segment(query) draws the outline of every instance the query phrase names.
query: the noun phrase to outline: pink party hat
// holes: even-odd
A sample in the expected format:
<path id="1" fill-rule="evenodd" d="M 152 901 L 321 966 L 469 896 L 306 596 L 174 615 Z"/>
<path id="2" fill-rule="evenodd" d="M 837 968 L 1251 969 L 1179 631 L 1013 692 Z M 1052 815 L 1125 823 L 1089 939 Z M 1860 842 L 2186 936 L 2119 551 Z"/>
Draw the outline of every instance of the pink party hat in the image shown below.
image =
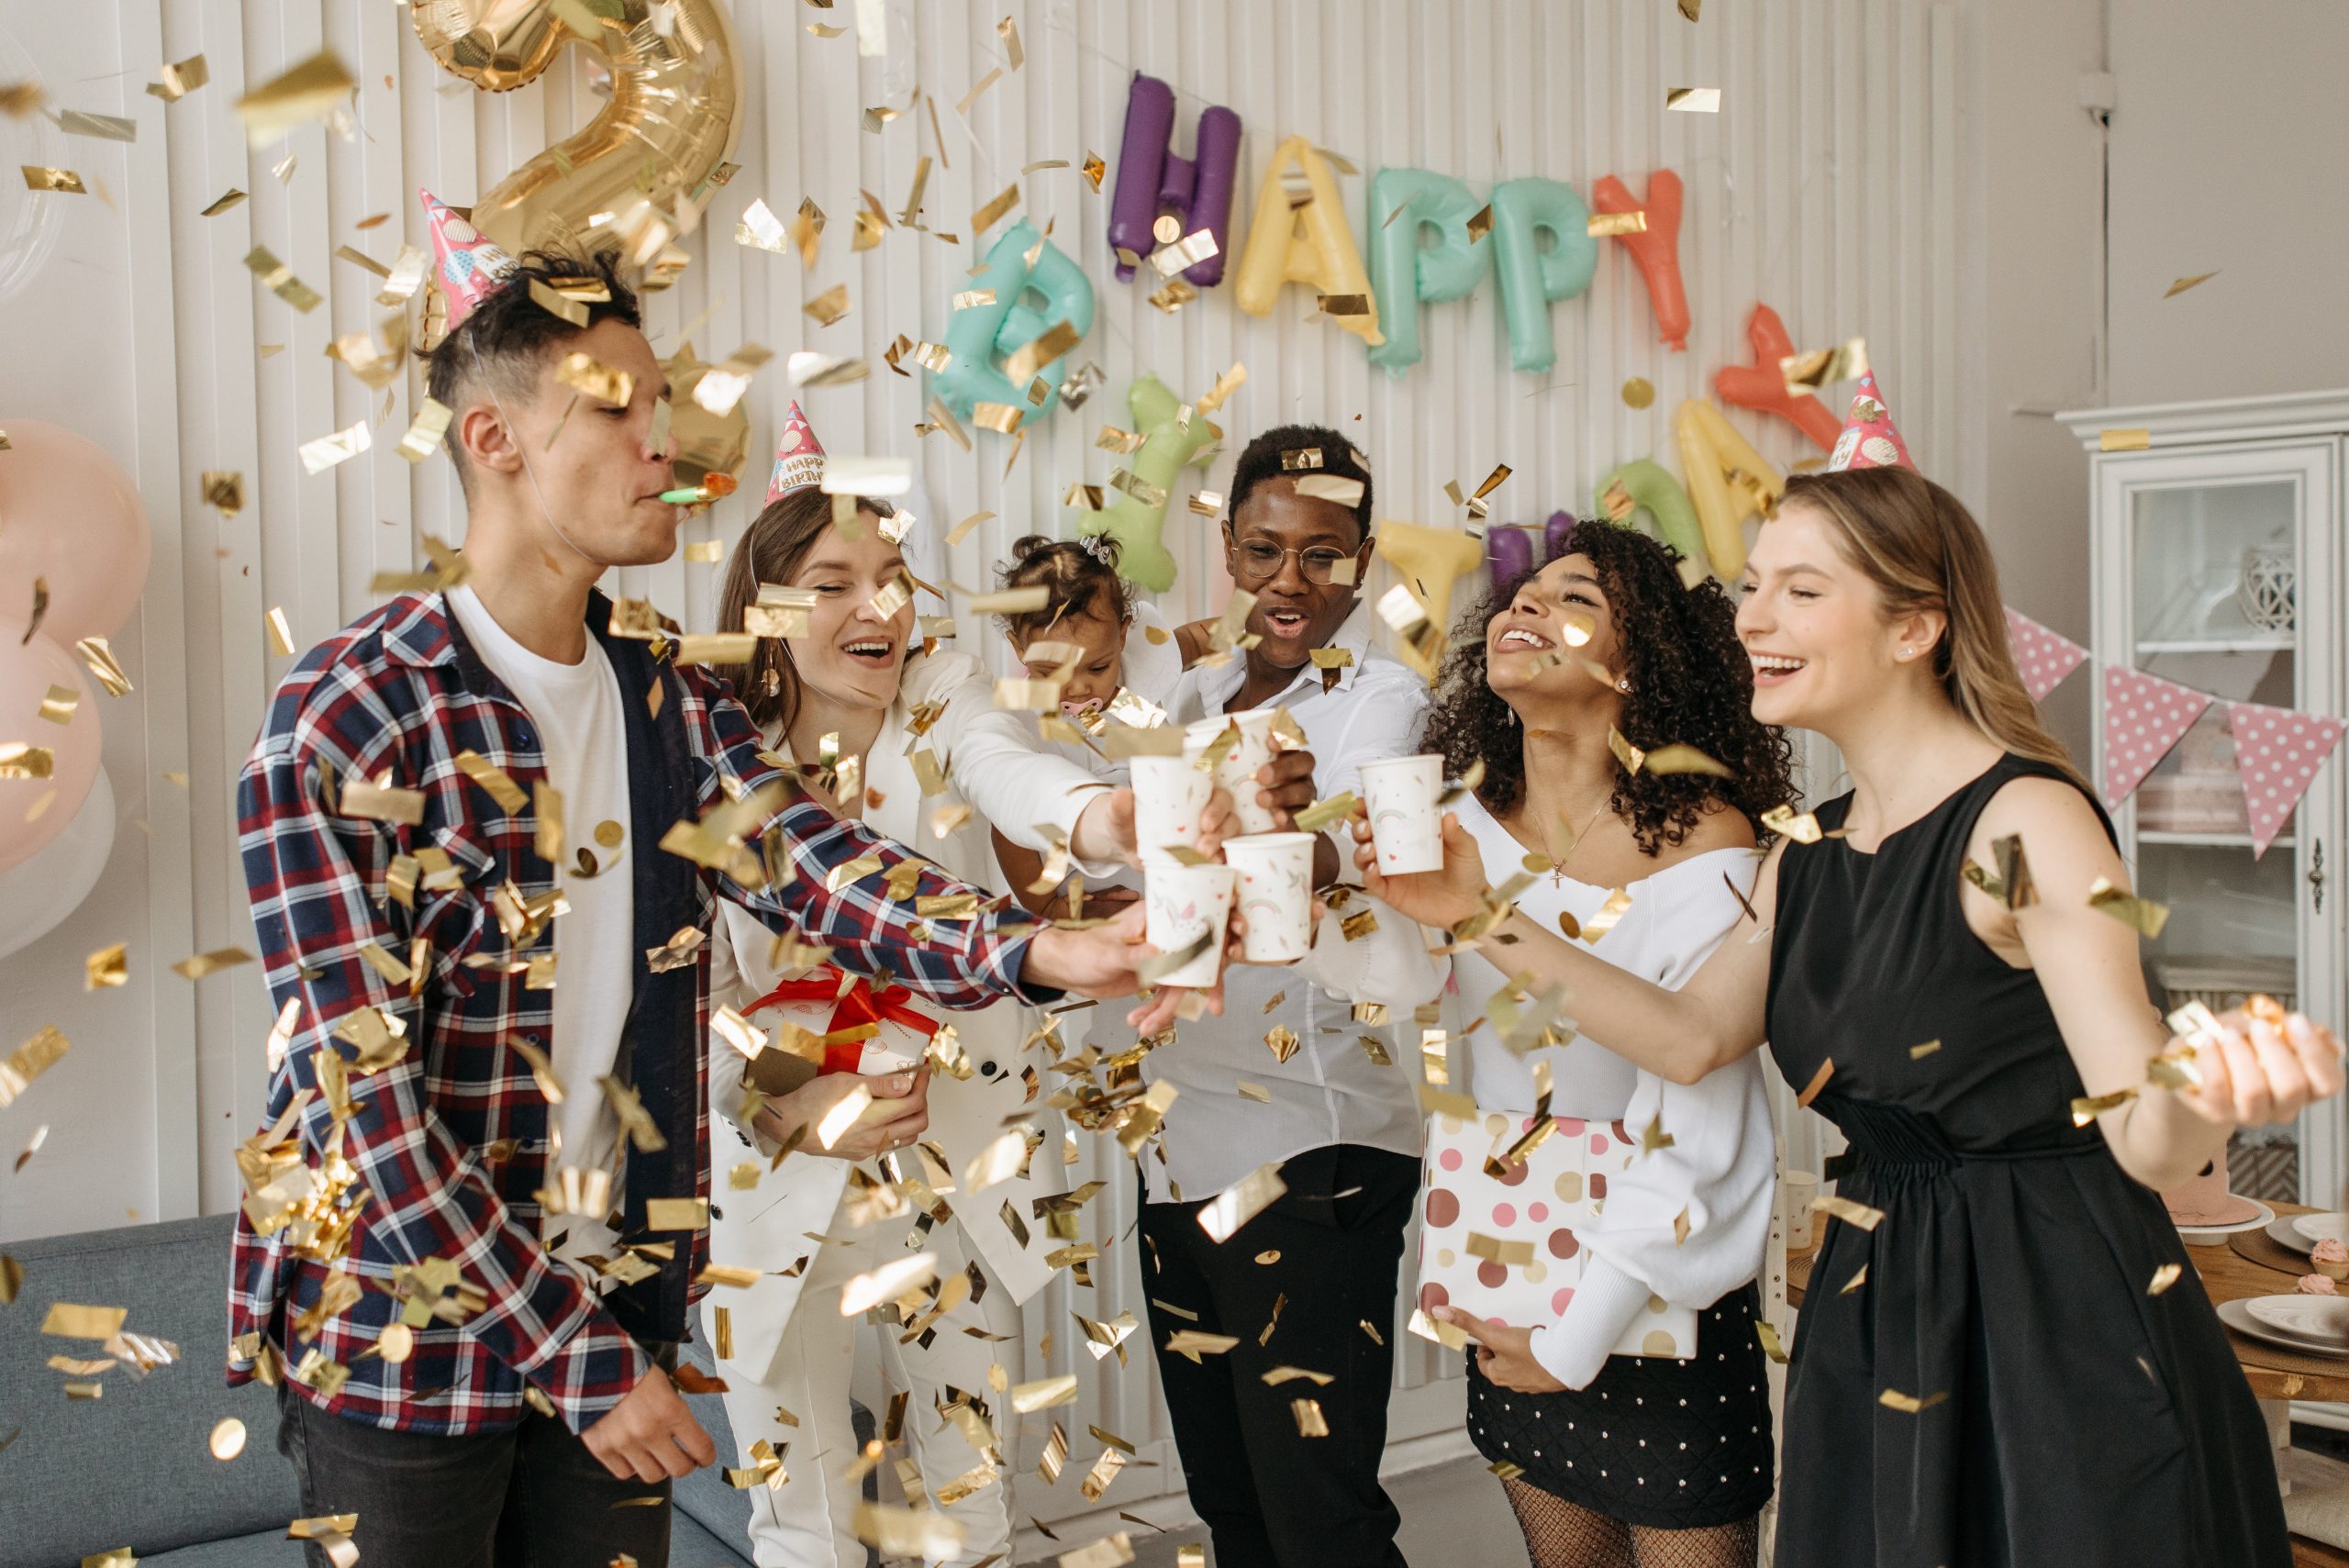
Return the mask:
<path id="1" fill-rule="evenodd" d="M 1862 375 L 1842 432 L 1825 466 L 1829 472 L 1885 466 L 1916 467 L 1883 401 L 1872 371 Z"/>
<path id="2" fill-rule="evenodd" d="M 825 453 L 796 399 L 787 406 L 764 503 L 770 504 L 796 491 L 818 484 L 824 473 Z"/>
<path id="3" fill-rule="evenodd" d="M 516 268 L 512 257 L 428 191 L 418 189 L 429 223 L 438 280 L 449 304 L 447 327 L 453 331 L 482 300 L 498 289 Z"/>

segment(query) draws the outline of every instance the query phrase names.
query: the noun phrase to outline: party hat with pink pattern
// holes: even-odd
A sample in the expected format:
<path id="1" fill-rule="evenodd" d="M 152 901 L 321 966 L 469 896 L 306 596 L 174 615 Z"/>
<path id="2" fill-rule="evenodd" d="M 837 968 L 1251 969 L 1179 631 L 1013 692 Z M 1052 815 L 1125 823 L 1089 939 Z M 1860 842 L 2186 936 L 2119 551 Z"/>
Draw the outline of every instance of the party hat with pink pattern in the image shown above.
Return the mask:
<path id="1" fill-rule="evenodd" d="M 448 328 L 455 329 L 481 301 L 500 288 L 517 266 L 511 256 L 428 191 L 418 189 L 429 219 L 438 282 L 448 301 Z"/>
<path id="2" fill-rule="evenodd" d="M 770 504 L 796 491 L 818 484 L 824 473 L 825 453 L 796 399 L 786 410 L 764 503 Z"/>
<path id="3" fill-rule="evenodd" d="M 1825 467 L 1830 472 L 1885 466 L 1916 467 L 1885 405 L 1872 372 L 1863 373 L 1842 429 Z"/>

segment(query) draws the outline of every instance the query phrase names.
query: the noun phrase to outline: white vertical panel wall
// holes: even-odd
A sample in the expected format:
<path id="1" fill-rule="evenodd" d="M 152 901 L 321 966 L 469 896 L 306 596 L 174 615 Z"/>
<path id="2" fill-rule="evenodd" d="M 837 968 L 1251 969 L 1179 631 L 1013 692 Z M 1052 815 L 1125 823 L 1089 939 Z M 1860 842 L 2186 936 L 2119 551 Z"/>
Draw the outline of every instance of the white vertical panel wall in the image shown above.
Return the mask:
<path id="1" fill-rule="evenodd" d="M 1961 227 L 1960 74 L 1970 0 L 1720 0 L 1693 26 L 1666 0 L 886 0 L 889 53 L 858 57 L 853 8 L 762 0 L 735 9 L 747 93 L 735 180 L 718 197 L 680 286 L 650 301 L 650 328 L 665 354 L 686 328 L 706 361 L 746 343 L 874 357 L 870 380 L 808 396 L 809 416 L 832 451 L 912 453 L 932 527 L 985 508 L 998 515 L 953 552 L 952 580 L 976 586 L 1017 532 L 1060 529 L 1067 485 L 1106 480 L 1117 460 L 1093 444 L 1142 369 L 1194 396 L 1237 361 L 1250 378 L 1220 412 L 1225 455 L 1176 493 L 1167 529 L 1182 574 L 1167 607 L 1186 616 L 1220 601 L 1212 526 L 1183 510 L 1189 487 L 1225 488 L 1232 454 L 1252 432 L 1288 419 L 1336 425 L 1372 456 L 1381 517 L 1456 524 L 1442 485 L 1510 464 L 1494 517 L 1524 521 L 1588 505 L 1593 483 L 1618 461 L 1653 454 L 1676 470 L 1669 415 L 1724 364 L 1746 361 L 1746 313 L 1769 302 L 1801 346 L 1864 334 L 1910 445 L 1930 473 L 1967 473 L 1955 274 L 1977 241 Z M 375 279 L 333 253 L 347 243 L 387 261 L 402 239 L 423 242 L 417 185 L 462 205 L 601 106 L 573 50 L 532 87 L 484 95 L 436 70 L 399 6 L 376 0 L 119 0 L 113 25 L 66 38 L 51 7 L 0 6 L 61 106 L 136 117 L 136 144 L 71 143 L 115 195 L 75 210 L 79 246 L 0 313 L 9 340 L 50 345 L 39 360 L 0 357 L 0 416 L 68 409 L 139 479 L 158 540 L 143 610 L 120 639 L 139 692 L 106 706 L 107 762 L 130 820 L 99 893 L 53 936 L 0 965 L 7 1044 L 54 1020 L 78 1046 L 36 1091 L 52 1140 L 0 1195 L 0 1238 L 230 1207 L 233 1143 L 255 1125 L 269 1009 L 250 968 L 187 985 L 165 966 L 189 952 L 251 940 L 233 845 L 233 778 L 286 660 L 270 654 L 262 617 L 280 606 L 305 644 L 366 609 L 372 573 L 413 567 L 424 534 L 462 542 L 460 493 L 444 457 L 413 470 L 392 450 L 421 386 L 407 374 L 388 409 L 323 355 L 329 339 L 370 324 Z M 1588 294 L 1552 307 L 1559 362 L 1543 377 L 1509 370 L 1490 276 L 1469 300 L 1425 309 L 1423 362 L 1390 379 L 1296 286 L 1264 321 L 1239 314 L 1229 284 L 1169 317 L 1113 278 L 1107 207 L 1074 167 L 1095 150 L 1116 165 L 1130 75 L 1141 68 L 1177 89 L 1179 151 L 1203 106 L 1229 104 L 1245 125 L 1230 244 L 1240 249 L 1272 147 L 1298 133 L 1364 170 L 1340 182 L 1359 242 L 1369 172 L 1399 164 L 1458 174 L 1481 195 L 1501 179 L 1540 174 L 1575 183 L 1675 168 L 1688 189 L 1681 254 L 1694 324 L 1686 353 L 1664 351 L 1637 269 L 1609 243 Z M 913 433 L 928 392 L 876 362 L 895 334 L 942 341 L 952 295 L 979 253 L 969 215 L 1016 179 L 1021 206 L 1095 281 L 1099 320 L 1074 361 L 1097 361 L 1108 380 L 1091 405 L 1042 420 L 1007 475 L 1008 439 L 978 431 L 976 454 Z M 311 127 L 250 150 L 228 107 L 239 93 L 324 47 L 349 61 L 360 83 L 353 140 Z M 1093 1205 L 1094 1230 L 1111 1249 L 1096 1300 L 1054 1287 L 1055 1369 L 1078 1353 L 1068 1307 L 1103 1318 L 1143 1305 L 1123 1255 L 1132 1194 L 1121 1185 Z M 961 243 L 897 229 L 860 255 L 847 242 L 862 188 L 901 209 L 920 152 L 939 155 L 918 91 L 935 96 L 945 139 L 923 214 Z M 786 217 L 807 195 L 831 217 L 817 266 L 732 244 L 736 217 L 756 197 Z M 692 523 L 688 538 L 730 541 L 749 518 L 785 388 L 777 361 L 748 396 L 753 450 L 744 494 Z M 1080 1414 L 1145 1443 L 1161 1439 L 1141 1359 L 1089 1394 Z M 718 568 L 674 561 L 623 585 L 706 627 Z M 266 244 L 328 300 L 306 316 L 256 285 L 241 257 Z M 296 446 L 362 418 L 375 421 L 374 450 L 306 478 Z M 85 998 L 75 960 L 112 940 L 132 943 L 133 985 Z M 157 62 L 204 52 L 213 83 L 176 106 L 140 95 Z M 959 117 L 952 106 L 1005 53 L 996 22 L 1016 16 L 1028 57 Z M 249 506 L 228 521 L 195 500 L 201 470 L 242 471 Z M 1789 426 L 1731 414 L 1776 463 L 1808 455 Z M 128 340 L 72 361 L 75 317 L 128 323 Z M 1719 116 L 1664 112 L 1668 87 L 1719 85 Z M 846 320 L 818 328 L 801 306 L 840 282 L 853 302 Z M 1634 375 L 1656 385 L 1655 405 L 1635 412 L 1618 392 Z M 252 199 L 212 219 L 199 212 L 232 184 Z M 859 119 L 873 105 L 908 110 L 874 135 Z M 1172 1489 L 1172 1469 L 1129 1485 Z M 1414 1349 L 1406 1383 L 1434 1370 Z"/>

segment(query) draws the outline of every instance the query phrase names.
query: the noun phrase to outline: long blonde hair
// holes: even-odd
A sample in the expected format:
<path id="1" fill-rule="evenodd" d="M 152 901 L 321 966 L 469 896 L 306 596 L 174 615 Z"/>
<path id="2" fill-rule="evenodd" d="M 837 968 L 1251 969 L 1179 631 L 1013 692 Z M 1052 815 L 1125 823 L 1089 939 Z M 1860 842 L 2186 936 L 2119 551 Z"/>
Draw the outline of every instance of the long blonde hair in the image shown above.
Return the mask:
<path id="1" fill-rule="evenodd" d="M 1911 470 L 1890 466 L 1792 476 L 1781 504 L 1806 503 L 1833 522 L 1847 559 L 1877 586 L 1890 618 L 1930 610 L 1944 615 L 1947 629 L 1932 650 L 1933 672 L 1951 704 L 1984 735 L 2006 751 L 2054 767 L 2085 789 L 2086 782 L 2065 748 L 2046 728 L 2014 665 L 1994 560 L 1978 524 L 1952 493 Z"/>

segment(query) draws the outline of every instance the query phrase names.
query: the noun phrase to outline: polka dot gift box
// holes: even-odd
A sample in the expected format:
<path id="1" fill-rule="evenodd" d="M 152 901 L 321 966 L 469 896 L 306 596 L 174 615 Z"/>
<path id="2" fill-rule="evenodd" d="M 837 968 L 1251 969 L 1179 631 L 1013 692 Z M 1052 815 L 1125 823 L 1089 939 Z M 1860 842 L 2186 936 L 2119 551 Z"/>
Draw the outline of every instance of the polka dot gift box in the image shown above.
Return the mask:
<path id="1" fill-rule="evenodd" d="M 1445 1304 L 1520 1328 L 1546 1324 L 1564 1313 L 1588 1259 L 1577 1233 L 1596 1220 L 1606 1200 L 1608 1183 L 1639 1157 L 1638 1140 L 1620 1122 L 1602 1124 L 1561 1118 L 1553 1133 L 1497 1176 L 1486 1173 L 1486 1159 L 1508 1149 L 1533 1123 L 1531 1116 L 1483 1110 L 1471 1118 L 1437 1113 L 1429 1118 L 1417 1305 L 1425 1311 Z M 1650 1296 L 1647 1311 L 1634 1319 L 1611 1353 L 1683 1359 L 1696 1354 L 1698 1311 Z"/>

